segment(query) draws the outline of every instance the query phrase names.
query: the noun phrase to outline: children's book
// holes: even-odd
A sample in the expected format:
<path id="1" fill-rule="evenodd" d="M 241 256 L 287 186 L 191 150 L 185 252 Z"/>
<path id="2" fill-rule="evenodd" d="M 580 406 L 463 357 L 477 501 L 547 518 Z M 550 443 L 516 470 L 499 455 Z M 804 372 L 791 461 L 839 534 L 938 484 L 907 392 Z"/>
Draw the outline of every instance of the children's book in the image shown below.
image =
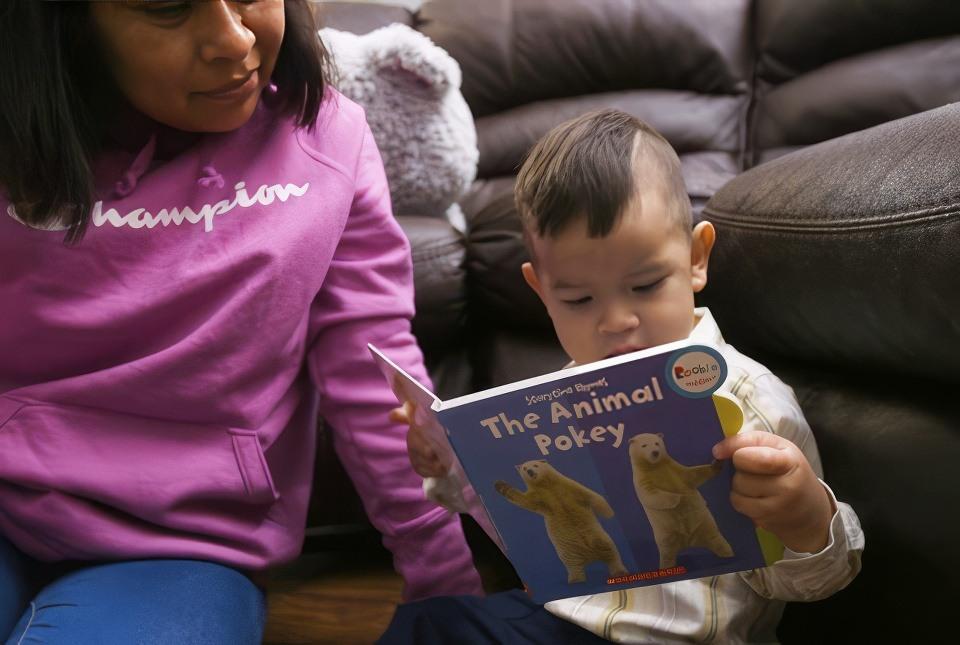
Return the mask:
<path id="1" fill-rule="evenodd" d="M 538 376 L 443 402 L 371 344 L 370 351 L 401 402 L 410 402 L 417 425 L 427 428 L 435 448 L 450 462 L 452 477 L 438 479 L 435 492 L 449 507 L 472 515 L 504 552 L 536 602 L 715 575 L 767 566 L 781 557 L 783 548 L 776 538 L 733 509 L 729 500 L 733 471 L 732 463 L 713 460 L 712 445 L 741 428 L 743 413 L 733 396 L 717 391 L 727 376 L 727 366 L 717 347 L 682 341 Z M 458 477 L 468 486 L 450 486 Z"/>

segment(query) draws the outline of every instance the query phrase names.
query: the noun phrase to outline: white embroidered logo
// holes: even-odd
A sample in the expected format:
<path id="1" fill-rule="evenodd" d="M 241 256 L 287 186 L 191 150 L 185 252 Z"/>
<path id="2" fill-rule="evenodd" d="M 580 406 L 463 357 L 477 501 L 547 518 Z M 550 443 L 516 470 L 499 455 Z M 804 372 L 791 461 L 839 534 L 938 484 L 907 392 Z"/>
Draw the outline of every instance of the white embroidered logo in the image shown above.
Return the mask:
<path id="1" fill-rule="evenodd" d="M 262 184 L 252 197 L 245 191 L 245 182 L 240 182 L 235 185 L 235 197 L 231 200 L 222 200 L 213 204 L 205 204 L 197 212 L 189 207 L 162 209 L 154 214 L 142 208 L 135 209 L 122 216 L 116 209 L 111 208 L 104 212 L 101 200 L 93 205 L 91 216 L 94 226 L 101 227 L 108 223 L 118 228 L 124 226 L 136 229 L 144 227 L 153 228 L 159 224 L 165 227 L 171 224 L 178 226 L 186 222 L 194 225 L 203 220 L 205 232 L 213 231 L 213 218 L 228 212 L 237 206 L 248 208 L 257 204 L 266 206 L 278 199 L 285 203 L 291 196 L 301 197 L 309 190 L 309 183 L 299 186 L 291 184 L 267 186 Z"/>
<path id="2" fill-rule="evenodd" d="M 114 207 L 103 211 L 103 201 L 95 202 L 91 211 L 91 218 L 94 226 L 99 227 L 110 224 L 118 228 L 125 226 L 136 229 L 145 227 L 151 229 L 159 224 L 165 227 L 172 224 L 178 226 L 186 222 L 190 224 L 204 223 L 204 232 L 212 231 L 215 217 L 226 213 L 237 207 L 248 208 L 258 204 L 266 206 L 271 204 L 277 199 L 283 203 L 292 197 L 302 197 L 309 189 L 309 182 L 299 186 L 289 184 L 261 185 L 251 197 L 245 189 L 245 182 L 239 182 L 234 186 L 235 194 L 232 200 L 222 200 L 213 204 L 205 204 L 197 212 L 189 207 L 162 209 L 155 214 L 143 208 L 136 208 L 122 216 Z M 64 230 L 68 227 L 58 221 L 39 228 L 52 231 Z M 22 224 L 28 225 L 18 217 L 12 204 L 7 207 L 7 214 Z"/>

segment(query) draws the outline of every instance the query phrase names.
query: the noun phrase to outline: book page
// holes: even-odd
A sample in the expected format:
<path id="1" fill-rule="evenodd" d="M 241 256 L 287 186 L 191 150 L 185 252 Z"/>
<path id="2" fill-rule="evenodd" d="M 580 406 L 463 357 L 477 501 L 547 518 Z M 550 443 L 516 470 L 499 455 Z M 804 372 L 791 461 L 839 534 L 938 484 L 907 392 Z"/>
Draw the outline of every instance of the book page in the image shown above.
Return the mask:
<path id="1" fill-rule="evenodd" d="M 375 361 L 401 404 L 407 404 L 412 416 L 411 423 L 426 431 L 428 441 L 443 463 L 450 465 L 447 477 L 432 478 L 428 483 L 432 496 L 449 509 L 471 515 L 500 549 L 503 550 L 502 540 L 477 495 L 470 485 L 460 462 L 449 443 L 446 430 L 439 421 L 436 410 L 442 406 L 441 400 L 392 361 L 373 345 L 367 344 Z"/>
<path id="2" fill-rule="evenodd" d="M 545 374 L 498 386 L 441 402 L 438 411 L 472 403 L 483 399 L 495 397 L 513 392 L 532 388 L 570 377 L 601 371 L 625 363 L 629 363 L 650 356 L 679 349 L 688 345 L 688 341 L 684 340 L 669 343 L 579 366 L 568 367 Z"/>

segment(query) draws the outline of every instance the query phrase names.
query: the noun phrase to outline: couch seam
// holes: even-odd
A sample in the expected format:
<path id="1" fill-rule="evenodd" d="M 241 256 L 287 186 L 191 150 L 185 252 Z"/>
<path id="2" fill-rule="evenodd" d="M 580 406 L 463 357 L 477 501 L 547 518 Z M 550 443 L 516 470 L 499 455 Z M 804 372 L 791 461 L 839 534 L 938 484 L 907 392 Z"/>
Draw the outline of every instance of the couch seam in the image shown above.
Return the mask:
<path id="1" fill-rule="evenodd" d="M 451 241 L 443 244 L 432 244 L 427 247 L 422 247 L 411 254 L 414 260 L 420 260 L 433 259 L 437 257 L 446 257 L 450 255 L 449 250 L 452 249 L 456 250 L 465 248 L 462 244 L 458 242 Z"/>
<path id="2" fill-rule="evenodd" d="M 30 618 L 21 635 L 17 642 L 17 645 L 21 645 L 28 632 L 30 627 L 31 627 L 36 616 L 36 603 L 31 600 L 30 606 L 31 610 L 31 614 Z"/>
<path id="3" fill-rule="evenodd" d="M 847 219 L 830 222 L 819 221 L 815 222 L 795 219 L 783 220 L 774 220 L 768 219 L 750 220 L 732 213 L 714 208 L 705 208 L 703 213 L 706 218 L 734 227 L 748 229 L 762 229 L 775 231 L 817 232 L 856 231 L 869 229 L 902 227 L 914 224 L 931 224 L 960 215 L 960 203 L 909 212 L 886 215 L 870 220 Z"/>

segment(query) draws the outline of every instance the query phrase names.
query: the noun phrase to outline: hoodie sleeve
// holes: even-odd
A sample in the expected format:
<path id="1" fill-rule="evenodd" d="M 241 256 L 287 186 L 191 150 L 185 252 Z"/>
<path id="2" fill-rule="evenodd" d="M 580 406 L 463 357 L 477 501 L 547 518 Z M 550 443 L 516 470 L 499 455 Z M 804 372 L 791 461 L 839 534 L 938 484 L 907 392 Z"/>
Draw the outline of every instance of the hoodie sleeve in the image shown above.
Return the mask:
<path id="1" fill-rule="evenodd" d="M 334 432 L 334 447 L 361 497 L 369 519 L 382 534 L 385 546 L 393 553 L 395 567 L 405 580 L 404 601 L 442 594 L 482 594 L 482 589 L 458 517 L 424 498 L 421 479 L 413 470 L 406 451 L 406 427 L 388 421 L 388 413 L 398 403 L 365 347 L 368 342 L 375 344 L 410 374 L 430 386 L 422 355 L 410 328 L 414 310 L 412 266 L 409 244 L 393 216 L 382 160 L 368 127 L 363 123 L 363 139 L 355 174 L 355 189 L 351 210 L 321 289 L 312 306 L 308 354 L 309 373 L 321 396 L 320 413 Z"/>

